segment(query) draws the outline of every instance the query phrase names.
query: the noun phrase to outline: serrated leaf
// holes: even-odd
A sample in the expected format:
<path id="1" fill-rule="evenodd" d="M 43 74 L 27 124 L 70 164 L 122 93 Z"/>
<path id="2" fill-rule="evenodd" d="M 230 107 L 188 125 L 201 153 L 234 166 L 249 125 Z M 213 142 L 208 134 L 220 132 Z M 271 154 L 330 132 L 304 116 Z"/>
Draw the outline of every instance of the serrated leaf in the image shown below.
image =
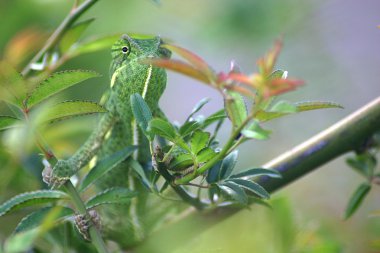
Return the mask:
<path id="1" fill-rule="evenodd" d="M 66 119 L 74 117 L 98 113 L 103 113 L 108 111 L 104 107 L 94 102 L 86 101 L 65 101 L 60 103 L 59 103 L 50 107 L 49 108 L 45 116 L 46 120 L 52 122 Z"/>
<path id="2" fill-rule="evenodd" d="M 67 31 L 66 32 L 60 41 L 59 46 L 61 52 L 65 52 L 70 49 L 71 46 L 77 42 L 79 38 L 87 28 L 94 20 L 95 19 L 89 19 L 78 23 L 74 25 Z"/>
<path id="3" fill-rule="evenodd" d="M 234 150 L 234 151 L 224 158 L 221 165 L 219 176 L 219 180 L 221 180 L 229 177 L 231 174 L 237 162 L 238 156 L 238 150 Z"/>
<path id="4" fill-rule="evenodd" d="M 16 196 L 7 201 L 0 206 L 0 217 L 7 213 L 15 211 L 25 207 L 53 202 L 58 200 L 67 198 L 67 196 L 64 192 L 60 191 L 52 190 L 39 190 L 41 191 L 36 191 L 24 193 Z"/>
<path id="5" fill-rule="evenodd" d="M 209 147 L 205 147 L 207 148 L 203 148 L 197 155 L 197 159 L 198 163 L 204 163 L 208 161 L 213 158 L 216 154 L 214 150 Z"/>
<path id="6" fill-rule="evenodd" d="M 82 54 L 95 52 L 100 50 L 107 49 L 111 48 L 114 43 L 119 39 L 120 39 L 121 34 L 115 34 L 117 35 L 113 35 L 101 37 L 96 37 L 86 40 L 79 44 L 72 50 L 70 52 L 71 57 L 74 57 Z"/>
<path id="7" fill-rule="evenodd" d="M 233 182 L 224 182 L 216 185 L 230 197 L 238 202 L 242 204 L 247 204 L 248 199 L 246 194 L 243 189 Z"/>
<path id="8" fill-rule="evenodd" d="M 250 191 L 255 194 L 262 198 L 267 199 L 271 198 L 270 197 L 269 193 L 261 186 L 260 185 L 256 183 L 251 181 L 238 178 L 234 179 L 230 179 L 227 181 L 225 182 L 233 182 L 247 190 Z"/>
<path id="9" fill-rule="evenodd" d="M 55 73 L 49 77 L 41 83 L 32 91 L 27 99 L 27 104 L 29 108 L 39 103 L 40 103 L 63 90 L 83 81 L 92 78 L 97 77 L 100 75 L 94 71 L 76 70 L 68 71 L 59 72 Z"/>
<path id="10" fill-rule="evenodd" d="M 239 127 L 245 120 L 247 118 L 247 114 L 248 114 L 245 102 L 243 98 L 239 93 L 230 91 L 227 91 L 226 97 L 224 101 L 224 104 L 226 112 L 234 127 Z"/>
<path id="11" fill-rule="evenodd" d="M 185 137 L 190 134 L 197 129 L 201 127 L 201 125 L 196 121 L 188 121 L 180 127 L 179 132 L 179 133 L 181 137 Z"/>
<path id="12" fill-rule="evenodd" d="M 0 99 L 17 106 L 22 108 L 22 102 L 25 97 L 26 93 L 26 87 L 22 75 L 10 64 L 4 61 L 0 61 Z"/>
<path id="13" fill-rule="evenodd" d="M 297 108 L 298 112 L 321 109 L 336 108 L 343 108 L 343 106 L 337 103 L 332 102 L 316 101 L 307 101 L 305 102 L 299 102 L 295 103 L 295 104 Z"/>
<path id="14" fill-rule="evenodd" d="M 187 153 L 183 153 L 185 154 L 180 154 L 174 158 L 173 159 L 170 163 L 169 168 L 169 170 L 176 171 L 181 171 L 188 168 L 193 165 L 193 160 L 191 155 Z"/>
<path id="15" fill-rule="evenodd" d="M 26 216 L 20 221 L 15 230 L 15 233 L 18 233 L 35 228 L 41 225 L 41 224 L 48 214 L 48 213 L 52 211 L 53 207 L 45 207 Z M 61 219 L 63 218 L 74 214 L 74 211 L 70 208 L 66 207 L 62 207 L 58 215 L 57 213 L 56 219 Z"/>
<path id="16" fill-rule="evenodd" d="M 288 101 L 282 100 L 280 101 L 279 101 L 272 106 L 269 111 L 271 112 L 282 113 L 287 114 L 296 113 L 298 110 L 297 106 Z"/>
<path id="17" fill-rule="evenodd" d="M 190 140 L 190 147 L 194 155 L 198 154 L 198 152 L 206 147 L 209 141 L 210 135 L 211 134 L 207 132 L 203 132 L 199 130 L 198 130 L 194 132 Z"/>
<path id="18" fill-rule="evenodd" d="M 266 140 L 269 139 L 271 132 L 271 131 L 263 129 L 256 121 L 253 121 L 247 128 L 242 130 L 241 133 L 241 134 L 247 138 L 254 139 L 262 140 Z"/>
<path id="19" fill-rule="evenodd" d="M 149 107 L 140 94 L 134 93 L 136 94 L 131 95 L 131 103 L 132 111 L 137 122 L 140 127 L 145 134 L 148 138 L 149 139 L 151 140 L 155 137 L 147 133 L 149 123 L 153 117 L 151 111 Z"/>
<path id="20" fill-rule="evenodd" d="M 3 130 L 10 128 L 12 128 L 16 123 L 20 122 L 20 120 L 14 117 L 10 116 L 4 116 L 0 115 L 0 131 Z"/>
<path id="21" fill-rule="evenodd" d="M 122 162 L 134 152 L 137 148 L 137 146 L 129 146 L 125 148 L 99 161 L 94 168 L 93 167 L 87 175 L 86 175 L 81 184 L 79 187 L 79 191 L 83 191 L 95 181 Z"/>
<path id="22" fill-rule="evenodd" d="M 163 119 L 159 118 L 155 118 L 149 122 L 149 131 L 153 133 L 169 140 L 170 141 L 175 142 L 177 137 L 177 134 L 175 128 L 168 122 Z"/>
<path id="23" fill-rule="evenodd" d="M 245 171 L 235 174 L 230 176 L 230 178 L 240 178 L 249 179 L 260 176 L 268 176 L 274 178 L 280 178 L 282 177 L 280 173 L 278 171 L 270 169 L 258 168 L 252 168 L 254 169 L 249 169 Z"/>
<path id="24" fill-rule="evenodd" d="M 347 219 L 352 216 L 359 207 L 362 202 L 371 189 L 371 185 L 368 184 L 368 183 L 364 183 L 360 185 L 359 186 L 351 196 L 348 204 L 345 211 L 344 219 Z"/>
<path id="25" fill-rule="evenodd" d="M 137 196 L 137 192 L 132 191 L 126 188 L 119 187 L 115 187 L 106 190 L 96 195 L 92 198 L 87 201 L 86 206 L 87 210 L 97 206 L 104 204 L 125 204 L 130 202 L 131 198 L 135 197 Z"/>
<path id="26" fill-rule="evenodd" d="M 193 109 L 191 113 L 188 117 L 186 121 L 189 121 L 190 118 L 194 116 L 193 115 L 202 109 L 204 105 L 205 105 L 212 99 L 208 98 L 204 98 L 198 102 Z"/>

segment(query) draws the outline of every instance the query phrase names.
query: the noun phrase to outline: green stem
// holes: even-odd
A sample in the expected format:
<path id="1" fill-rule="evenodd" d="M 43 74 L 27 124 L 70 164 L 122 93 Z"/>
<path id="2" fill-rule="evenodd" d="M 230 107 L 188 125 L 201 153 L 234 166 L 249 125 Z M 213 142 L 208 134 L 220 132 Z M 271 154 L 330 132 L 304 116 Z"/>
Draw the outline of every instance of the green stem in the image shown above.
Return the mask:
<path id="1" fill-rule="evenodd" d="M 65 18 L 59 26 L 48 39 L 43 47 L 32 59 L 21 72 L 23 76 L 26 76 L 31 70 L 31 65 L 37 61 L 46 53 L 50 50 L 56 45 L 57 45 L 60 40 L 65 33 L 75 22 L 78 18 L 94 4 L 99 0 L 88 0 L 84 2 L 79 6 L 77 7 L 76 8 L 75 3 L 73 8 L 66 18 Z"/>
<path id="2" fill-rule="evenodd" d="M 84 215 L 89 219 L 92 224 L 89 228 L 89 233 L 91 237 L 91 241 L 92 243 L 96 248 L 99 253 L 108 253 L 107 249 L 99 231 L 97 230 L 95 226 L 90 219 L 85 206 L 78 193 L 76 189 L 73 185 L 70 180 L 65 183 L 64 187 L 71 197 L 74 204 L 76 208 L 79 212 L 79 214 Z"/>
<path id="3" fill-rule="evenodd" d="M 360 149 L 363 143 L 374 135 L 373 134 L 380 130 L 380 97 L 379 97 L 326 130 L 312 138 L 290 151 L 284 154 L 264 165 L 264 167 L 280 170 L 284 179 L 274 179 L 263 177 L 258 181 L 270 192 L 277 190 L 298 179 L 309 172 L 349 151 L 354 151 Z M 172 243 L 165 249 L 167 253 L 179 248 L 184 244 L 189 243 L 189 238 L 194 238 L 212 226 L 215 225 L 241 210 L 241 208 L 235 207 L 219 207 L 211 213 L 198 213 L 194 212 L 190 213 L 177 222 L 173 223 L 158 231 L 136 249 L 135 252 L 147 252 L 147 250 L 157 245 L 157 242 L 169 241 Z M 175 241 L 172 240 L 173 233 L 177 236 Z"/>

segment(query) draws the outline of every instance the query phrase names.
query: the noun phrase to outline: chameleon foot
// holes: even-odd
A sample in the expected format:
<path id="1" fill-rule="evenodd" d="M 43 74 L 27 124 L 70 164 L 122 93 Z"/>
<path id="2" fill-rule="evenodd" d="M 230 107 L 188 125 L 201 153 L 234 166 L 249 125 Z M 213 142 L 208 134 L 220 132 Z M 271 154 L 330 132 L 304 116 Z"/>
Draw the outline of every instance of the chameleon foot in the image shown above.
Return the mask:
<path id="1" fill-rule="evenodd" d="M 59 160 L 53 169 L 50 164 L 47 160 L 43 160 L 44 168 L 42 172 L 42 177 L 44 182 L 48 184 L 51 188 L 58 188 L 63 185 L 66 181 L 70 179 L 70 178 L 73 173 L 71 173 L 72 169 L 72 167 L 67 160 Z"/>
<path id="2" fill-rule="evenodd" d="M 89 214 L 90 218 L 86 218 L 86 215 L 76 215 L 74 219 L 76 227 L 85 240 L 90 241 L 90 238 L 89 229 L 92 224 L 94 224 L 97 229 L 100 229 L 101 226 L 100 217 L 96 211 L 95 210 L 91 210 L 87 213 Z"/>

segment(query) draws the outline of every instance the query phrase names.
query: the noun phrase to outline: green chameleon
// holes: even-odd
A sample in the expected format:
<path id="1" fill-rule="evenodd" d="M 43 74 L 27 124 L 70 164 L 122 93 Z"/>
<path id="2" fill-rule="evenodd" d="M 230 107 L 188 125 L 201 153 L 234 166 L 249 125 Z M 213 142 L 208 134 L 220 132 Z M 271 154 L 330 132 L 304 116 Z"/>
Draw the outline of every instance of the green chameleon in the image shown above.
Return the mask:
<path id="1" fill-rule="evenodd" d="M 112 47 L 111 51 L 112 59 L 110 70 L 111 82 L 107 101 L 105 105 L 108 112 L 100 118 L 98 125 L 88 139 L 73 156 L 66 160 L 59 160 L 52 170 L 45 169 L 43 173 L 45 182 L 54 188 L 62 185 L 72 176 L 93 159 L 99 160 L 112 154 L 130 145 L 139 145 L 134 157 L 142 164 L 146 164 L 152 161 L 148 141 L 136 124 L 131 108 L 130 101 L 131 94 L 138 93 L 143 97 L 155 117 L 163 117 L 158 102 L 166 86 L 166 70 L 151 65 L 141 63 L 141 59 L 150 58 L 169 58 L 171 54 L 169 50 L 162 47 L 163 42 L 159 37 L 144 39 L 133 39 L 124 34 Z M 138 197 L 145 203 L 139 203 L 135 205 L 107 208 L 101 216 L 102 222 L 106 224 L 105 232 L 107 236 L 118 241 L 122 240 L 126 245 L 142 238 L 143 229 L 136 215 L 138 208 L 149 208 L 147 197 Z M 100 190 L 116 186 L 127 187 L 131 189 L 140 189 L 144 188 L 128 166 L 128 162 L 124 162 L 103 177 L 97 185 Z M 118 238 L 126 234 L 124 229 L 133 234 L 132 238 Z"/>

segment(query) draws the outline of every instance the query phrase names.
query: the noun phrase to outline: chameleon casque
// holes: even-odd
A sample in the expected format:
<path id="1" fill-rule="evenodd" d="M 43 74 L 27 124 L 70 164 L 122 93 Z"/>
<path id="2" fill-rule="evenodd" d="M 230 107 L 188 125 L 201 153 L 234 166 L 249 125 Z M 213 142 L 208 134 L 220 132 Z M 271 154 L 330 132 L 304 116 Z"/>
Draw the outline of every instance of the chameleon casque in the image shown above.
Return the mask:
<path id="1" fill-rule="evenodd" d="M 105 106 L 108 111 L 100 119 L 95 129 L 88 139 L 78 150 L 74 155 L 66 160 L 59 160 L 52 170 L 44 172 L 44 181 L 54 187 L 59 187 L 93 159 L 100 160 L 130 145 L 139 145 L 134 157 L 142 165 L 152 162 L 148 142 L 135 122 L 130 103 L 130 96 L 135 93 L 141 94 L 155 117 L 163 117 L 158 102 L 166 86 L 166 73 L 164 69 L 140 62 L 141 59 L 154 57 L 169 58 L 171 54 L 169 50 L 161 47 L 163 43 L 160 37 L 139 39 L 134 39 L 124 34 L 112 47 L 111 51 L 112 59 L 110 70 L 111 81 L 108 99 Z M 141 239 L 147 230 L 141 214 L 150 213 L 153 205 L 149 199 L 147 192 L 129 166 L 127 161 L 114 168 L 98 181 L 97 186 L 99 190 L 117 186 L 127 187 L 138 191 L 140 195 L 127 205 L 106 206 L 100 210 L 105 236 L 117 241 L 123 245 L 130 245 Z"/>

